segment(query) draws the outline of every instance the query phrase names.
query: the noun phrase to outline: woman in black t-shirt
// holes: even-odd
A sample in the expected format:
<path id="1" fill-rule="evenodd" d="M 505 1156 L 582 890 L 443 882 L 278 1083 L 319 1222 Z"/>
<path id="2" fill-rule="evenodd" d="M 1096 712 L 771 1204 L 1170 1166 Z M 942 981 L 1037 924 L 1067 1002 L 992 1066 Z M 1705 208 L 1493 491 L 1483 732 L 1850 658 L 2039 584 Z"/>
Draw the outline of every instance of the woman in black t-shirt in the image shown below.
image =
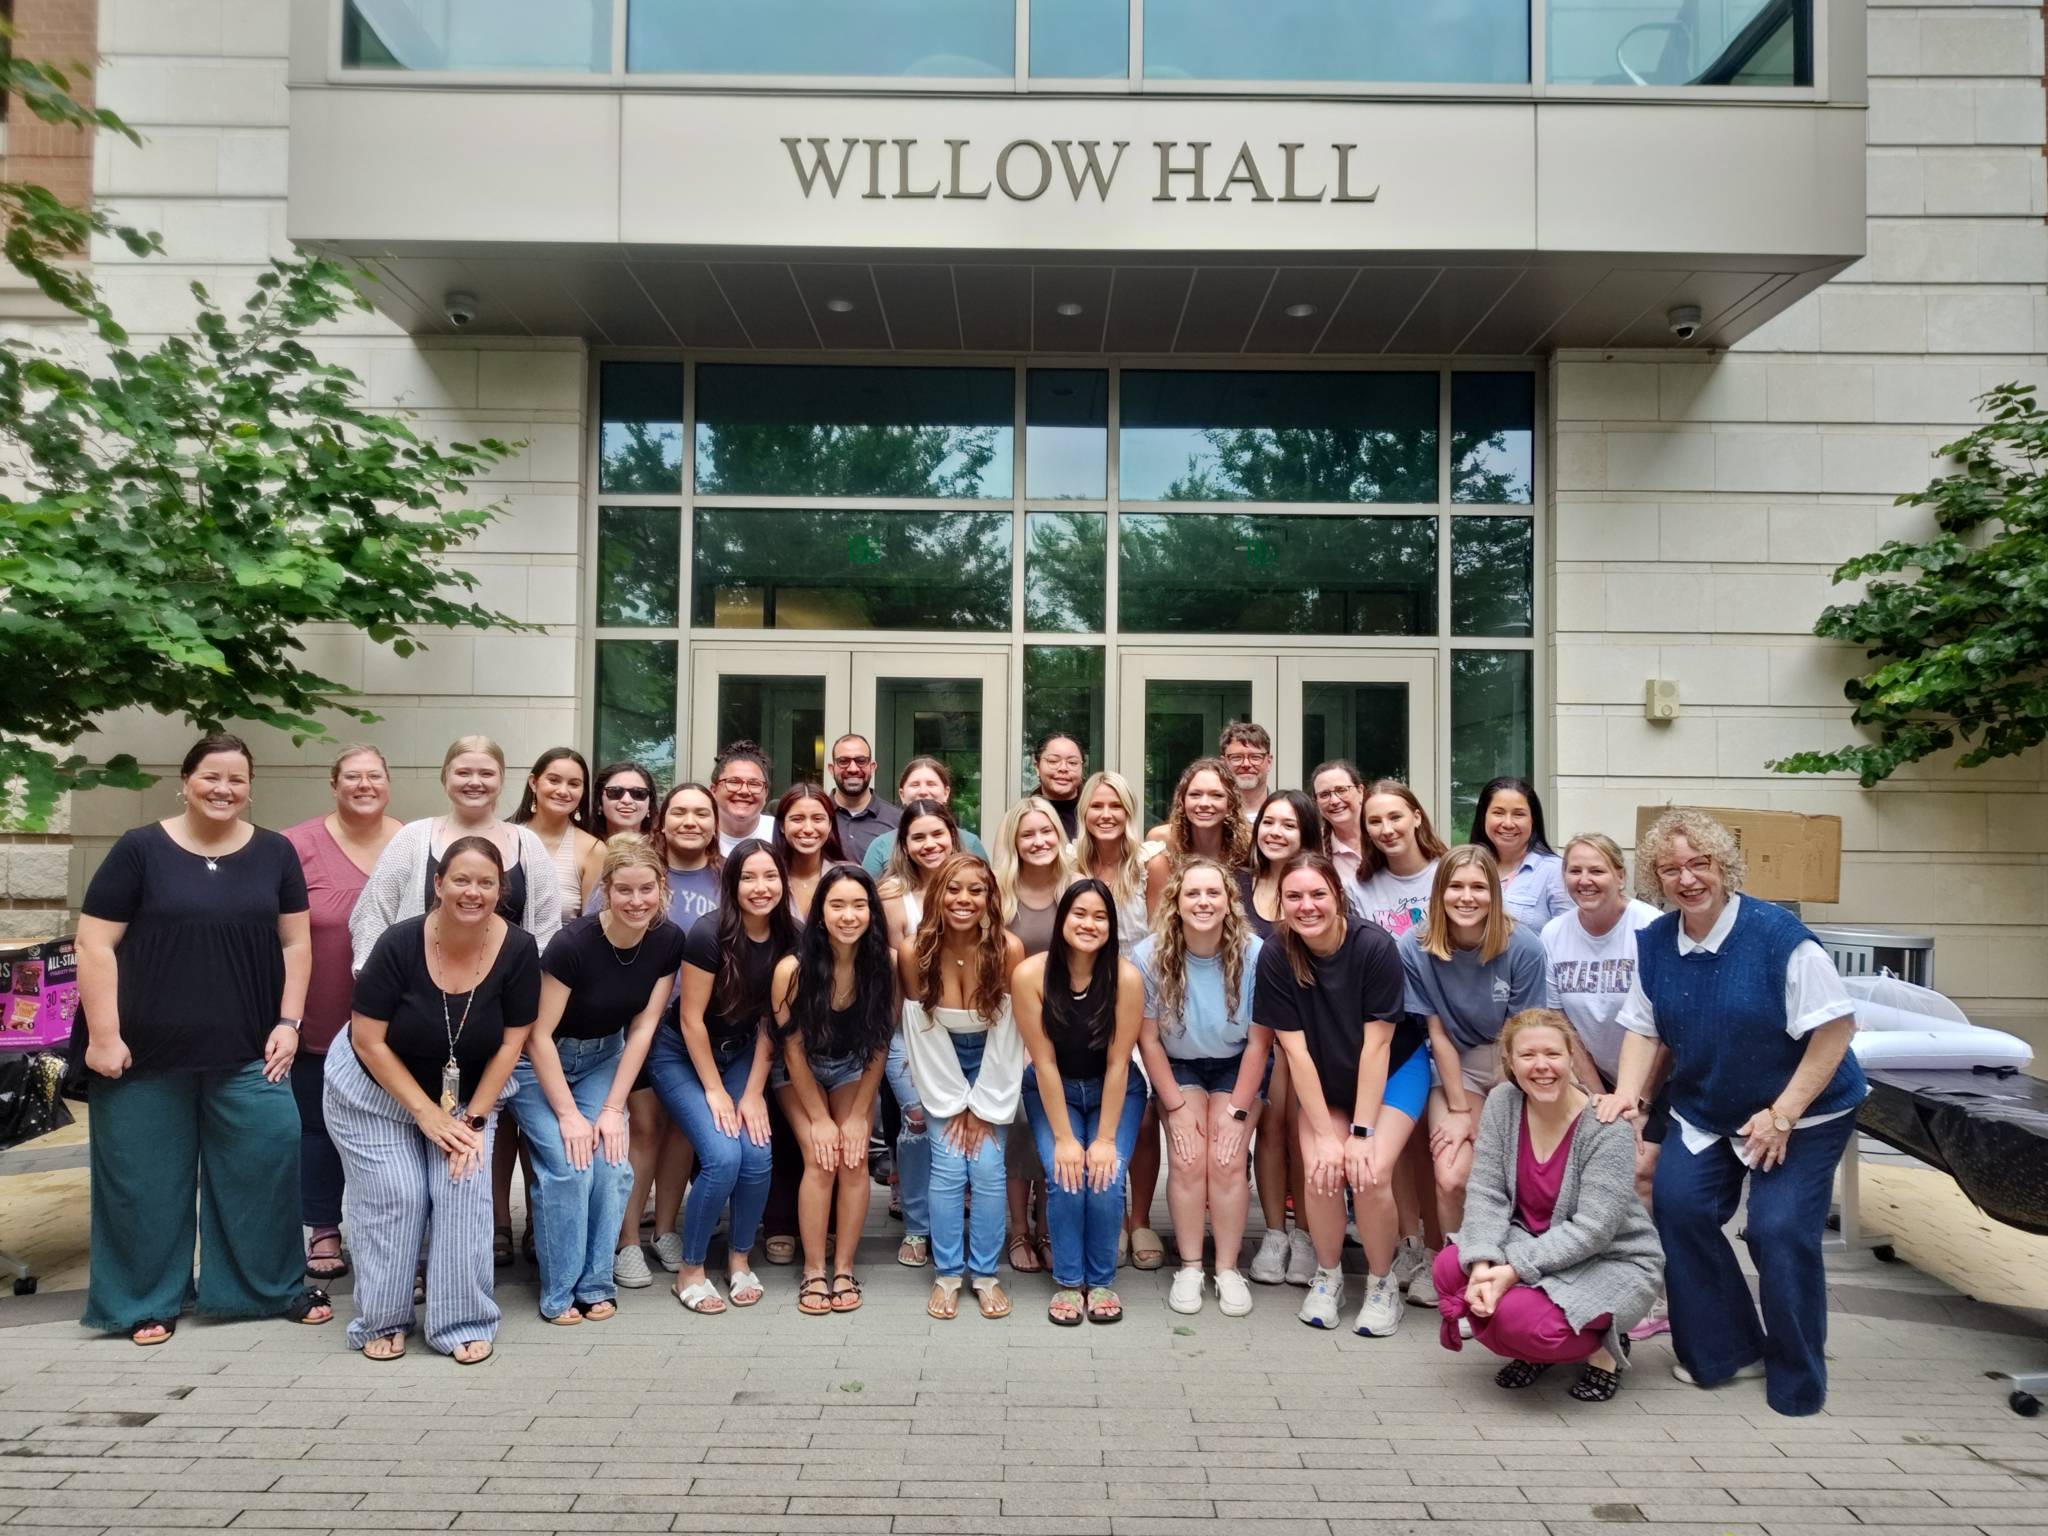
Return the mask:
<path id="1" fill-rule="evenodd" d="M 513 1076 L 513 1102 L 536 1173 L 535 1211 L 541 1316 L 559 1326 L 609 1318 L 616 1312 L 615 1240 L 633 1173 L 628 1156 L 627 1099 L 667 1002 L 684 947 L 685 933 L 666 918 L 665 860 L 647 841 L 630 831 L 609 839 L 599 876 L 606 902 L 599 912 L 573 921 L 551 940 L 541 960 L 540 1010 L 526 1051 Z"/>
<path id="2" fill-rule="evenodd" d="M 686 1309 L 707 1315 L 724 1311 L 728 1303 L 705 1274 L 705 1261 L 717 1219 L 730 1203 L 728 1271 L 731 1306 L 754 1306 L 765 1293 L 751 1266 L 751 1251 L 766 1203 L 771 1173 L 771 1133 L 765 1095 L 773 1046 L 767 1023 L 774 967 L 796 946 L 797 926 L 787 904 L 784 868 L 768 842 L 750 837 L 739 842 L 724 862 L 718 910 L 699 919 L 688 934 L 678 986 L 676 1024 L 659 1027 L 650 1051 L 649 1070 L 662 1105 L 694 1146 L 700 1167 L 684 1202 L 681 1259 L 673 1292 Z"/>
<path id="3" fill-rule="evenodd" d="M 497 1112 L 539 1008 L 540 972 L 534 938 L 497 915 L 505 868 L 495 843 L 469 835 L 450 842 L 434 880 L 434 904 L 426 914 L 392 923 L 377 940 L 356 978 L 351 1022 L 330 1051 L 323 1094 L 326 1120 L 347 1172 L 344 1219 L 356 1257 L 355 1315 L 348 1342 L 372 1360 L 396 1359 L 415 1323 L 414 1274 L 423 1239 L 427 1239 L 425 1336 L 429 1346 L 469 1365 L 488 1358 L 501 1314 L 492 1294 L 490 1159 Z"/>
<path id="4" fill-rule="evenodd" d="M 298 1322 L 325 1323 L 333 1313 L 324 1291 L 301 1289 L 298 1206 L 298 1112 L 288 1083 L 312 963 L 307 892 L 297 856 L 284 836 L 246 822 L 253 760 L 240 738 L 217 733 L 195 743 L 180 767 L 181 814 L 124 833 L 87 886 L 77 940 L 84 1065 L 94 1074 L 90 1146 L 91 1262 L 84 1325 L 152 1346 L 169 1340 L 193 1282 L 195 1235 L 203 1252 L 195 1293 L 198 1312 L 221 1317 L 291 1316 Z"/>
<path id="5" fill-rule="evenodd" d="M 1298 1316 L 1313 1327 L 1336 1328 L 1343 1294 L 1344 1191 L 1349 1186 L 1368 1267 L 1367 1296 L 1353 1328 L 1360 1335 L 1386 1337 L 1397 1329 L 1403 1304 L 1391 1271 L 1398 1230 L 1391 1174 L 1428 1097 L 1429 1075 L 1424 1032 L 1403 1011 L 1404 978 L 1395 942 L 1377 925 L 1349 920 L 1343 879 L 1325 855 L 1307 851 L 1283 865 L 1279 886 L 1280 928 L 1263 947 L 1256 967 L 1253 1050 L 1264 1050 L 1263 1031 L 1279 1038 L 1299 1109 L 1299 1134 L 1307 1170 L 1306 1216 L 1318 1266 Z"/>

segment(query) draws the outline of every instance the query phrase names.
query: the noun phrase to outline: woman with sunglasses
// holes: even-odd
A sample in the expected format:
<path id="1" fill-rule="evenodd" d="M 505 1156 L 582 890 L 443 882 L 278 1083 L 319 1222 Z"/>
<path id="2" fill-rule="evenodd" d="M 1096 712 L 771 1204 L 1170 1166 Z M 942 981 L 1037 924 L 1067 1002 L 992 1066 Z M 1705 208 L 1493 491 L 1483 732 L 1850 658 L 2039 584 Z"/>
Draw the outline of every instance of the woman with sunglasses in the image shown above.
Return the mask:
<path id="1" fill-rule="evenodd" d="M 606 845 L 610 838 L 624 832 L 652 838 L 658 825 L 655 804 L 658 792 L 652 772 L 640 764 L 622 760 L 606 765 L 596 776 L 592 795 L 594 831 L 598 836 L 585 858 L 582 874 L 586 901 L 599 883 Z"/>

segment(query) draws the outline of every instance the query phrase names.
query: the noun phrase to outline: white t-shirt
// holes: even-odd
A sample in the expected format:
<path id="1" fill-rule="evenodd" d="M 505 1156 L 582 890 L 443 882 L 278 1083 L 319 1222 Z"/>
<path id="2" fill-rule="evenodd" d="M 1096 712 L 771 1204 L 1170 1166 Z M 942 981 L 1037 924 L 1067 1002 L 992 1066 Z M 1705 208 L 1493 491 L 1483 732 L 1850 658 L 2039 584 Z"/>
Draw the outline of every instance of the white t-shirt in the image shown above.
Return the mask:
<path id="1" fill-rule="evenodd" d="M 738 836 L 731 836 L 720 830 L 718 839 L 721 858 L 728 857 L 739 843 L 750 838 L 755 838 L 773 844 L 776 827 L 775 818 L 771 813 L 762 812 L 753 830 Z"/>
<path id="2" fill-rule="evenodd" d="M 1633 980 L 1636 963 L 1636 932 L 1659 916 L 1657 909 L 1639 900 L 1631 900 L 1608 932 L 1596 938 L 1586 932 L 1577 909 L 1553 918 L 1542 928 L 1542 939 L 1548 960 L 1552 995 L 1577 1031 L 1592 1058 L 1610 1084 L 1615 1080 L 1622 1041 L 1626 1034 L 1617 1019 Z"/>
<path id="3" fill-rule="evenodd" d="M 1363 916 L 1377 925 L 1398 940 L 1411 929 L 1422 927 L 1426 921 L 1432 888 L 1439 861 L 1432 859 L 1416 874 L 1404 876 L 1384 868 L 1355 887 Z"/>

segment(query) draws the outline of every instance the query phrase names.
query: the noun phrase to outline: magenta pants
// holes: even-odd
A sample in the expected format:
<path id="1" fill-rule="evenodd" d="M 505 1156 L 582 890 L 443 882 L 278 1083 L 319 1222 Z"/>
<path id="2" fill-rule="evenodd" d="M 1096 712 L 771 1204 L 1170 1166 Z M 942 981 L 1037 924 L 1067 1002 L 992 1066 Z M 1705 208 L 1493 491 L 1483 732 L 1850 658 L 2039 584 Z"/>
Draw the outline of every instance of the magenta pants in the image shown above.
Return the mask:
<path id="1" fill-rule="evenodd" d="M 1572 1330 L 1562 1309 L 1537 1287 L 1517 1284 L 1503 1294 L 1492 1318 L 1473 1315 L 1464 1298 L 1468 1278 L 1455 1244 L 1447 1244 L 1436 1255 L 1432 1271 L 1441 1317 L 1440 1338 L 1444 1347 L 1457 1352 L 1463 1346 L 1458 1321 L 1469 1318 L 1473 1339 L 1497 1355 L 1530 1363 L 1554 1364 L 1584 1361 L 1600 1350 L 1612 1317 L 1604 1314 L 1579 1331 Z"/>

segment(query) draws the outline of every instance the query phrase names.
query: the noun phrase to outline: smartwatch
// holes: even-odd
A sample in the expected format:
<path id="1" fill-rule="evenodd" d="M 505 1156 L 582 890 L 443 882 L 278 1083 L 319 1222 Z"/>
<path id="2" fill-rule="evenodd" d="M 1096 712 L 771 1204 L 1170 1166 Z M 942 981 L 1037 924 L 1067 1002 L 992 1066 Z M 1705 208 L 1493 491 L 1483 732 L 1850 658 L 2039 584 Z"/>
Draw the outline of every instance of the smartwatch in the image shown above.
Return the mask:
<path id="1" fill-rule="evenodd" d="M 1242 1123 L 1248 1119 L 1248 1111 L 1238 1107 L 1234 1104 L 1228 1104 L 1226 1108 L 1226 1113 L 1231 1120 Z"/>
<path id="2" fill-rule="evenodd" d="M 1374 1128 L 1369 1125 L 1362 1125 L 1354 1122 L 1350 1127 L 1351 1137 L 1365 1139 L 1373 1136 Z"/>
<path id="3" fill-rule="evenodd" d="M 296 1032 L 302 1032 L 302 1019 L 280 1016 L 276 1021 L 277 1025 L 291 1028 Z"/>

